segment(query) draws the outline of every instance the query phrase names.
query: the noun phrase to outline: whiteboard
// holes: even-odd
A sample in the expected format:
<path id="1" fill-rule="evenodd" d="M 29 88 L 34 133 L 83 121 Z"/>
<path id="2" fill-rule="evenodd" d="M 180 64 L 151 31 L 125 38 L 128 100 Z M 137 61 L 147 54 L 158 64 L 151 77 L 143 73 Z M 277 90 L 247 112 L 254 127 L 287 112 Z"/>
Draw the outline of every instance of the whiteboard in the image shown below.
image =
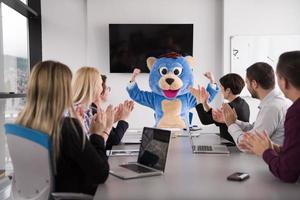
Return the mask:
<path id="1" fill-rule="evenodd" d="M 231 39 L 231 72 L 236 73 L 240 75 L 244 78 L 246 77 L 246 69 L 253 64 L 257 62 L 265 62 L 271 65 L 275 71 L 279 56 L 284 52 L 296 50 L 300 50 L 300 35 L 275 35 L 273 36 L 232 36 Z M 242 90 L 241 96 L 248 97 L 250 95 L 246 87 Z"/>

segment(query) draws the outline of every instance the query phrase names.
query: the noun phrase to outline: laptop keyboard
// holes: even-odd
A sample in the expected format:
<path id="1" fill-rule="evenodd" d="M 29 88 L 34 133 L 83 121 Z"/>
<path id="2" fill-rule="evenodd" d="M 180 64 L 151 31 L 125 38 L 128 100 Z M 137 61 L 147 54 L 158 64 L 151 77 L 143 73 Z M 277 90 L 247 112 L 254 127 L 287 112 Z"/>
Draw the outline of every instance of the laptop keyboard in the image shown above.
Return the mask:
<path id="1" fill-rule="evenodd" d="M 139 165 L 133 164 L 125 164 L 123 165 L 119 165 L 122 167 L 133 171 L 139 173 L 145 173 L 154 172 L 154 170 L 149 169 Z"/>
<path id="2" fill-rule="evenodd" d="M 200 151 L 213 151 L 213 150 L 212 146 L 204 145 L 199 145 L 194 147 L 197 149 L 195 150 Z"/>

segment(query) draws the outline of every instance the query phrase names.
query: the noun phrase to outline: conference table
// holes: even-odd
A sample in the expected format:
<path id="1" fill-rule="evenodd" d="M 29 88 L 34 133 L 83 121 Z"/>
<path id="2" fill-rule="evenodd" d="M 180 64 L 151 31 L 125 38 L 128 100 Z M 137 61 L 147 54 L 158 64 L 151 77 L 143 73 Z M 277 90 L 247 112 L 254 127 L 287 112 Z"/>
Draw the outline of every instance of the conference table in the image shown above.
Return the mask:
<path id="1" fill-rule="evenodd" d="M 0 200 L 5 200 L 9 198 L 10 197 L 11 185 L 11 181 L 7 176 L 5 177 L 0 178 Z"/>
<path id="2" fill-rule="evenodd" d="M 137 179 L 123 180 L 111 175 L 109 177 L 105 183 L 98 186 L 94 199 L 113 200 L 139 200 L 162 199 L 167 200 L 212 199 L 233 200 L 237 199 L 241 200 L 245 199 L 254 200 L 275 200 L 288 199 L 286 200 L 300 199 L 300 183 L 292 184 L 282 182 L 272 175 L 264 161 L 260 157 L 250 154 L 240 152 L 236 147 L 228 147 L 231 154 L 193 154 L 190 139 L 189 137 L 177 137 L 173 135 L 171 139 L 169 149 L 165 173 L 161 176 L 146 177 Z M 110 165 L 113 166 L 137 160 L 137 156 L 115 156 L 109 158 Z M 194 138 L 195 141 L 214 144 L 220 143 L 219 137 L 214 134 L 204 134 Z M 242 182 L 227 181 L 227 177 L 235 172 L 245 172 L 249 174 L 250 178 Z M 130 146 L 130 148 L 136 148 L 136 146 Z M 120 144 L 120 148 L 125 147 Z"/>

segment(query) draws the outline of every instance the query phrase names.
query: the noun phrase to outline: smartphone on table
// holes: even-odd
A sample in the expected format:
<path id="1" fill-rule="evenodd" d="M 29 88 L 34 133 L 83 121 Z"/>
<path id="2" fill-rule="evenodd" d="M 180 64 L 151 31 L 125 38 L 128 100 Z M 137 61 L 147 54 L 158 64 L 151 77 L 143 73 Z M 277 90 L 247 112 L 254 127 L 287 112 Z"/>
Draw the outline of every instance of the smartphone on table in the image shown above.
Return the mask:
<path id="1" fill-rule="evenodd" d="M 238 172 L 234 173 L 227 177 L 227 180 L 234 181 L 243 181 L 249 178 L 250 177 L 248 173 L 241 172 Z"/>

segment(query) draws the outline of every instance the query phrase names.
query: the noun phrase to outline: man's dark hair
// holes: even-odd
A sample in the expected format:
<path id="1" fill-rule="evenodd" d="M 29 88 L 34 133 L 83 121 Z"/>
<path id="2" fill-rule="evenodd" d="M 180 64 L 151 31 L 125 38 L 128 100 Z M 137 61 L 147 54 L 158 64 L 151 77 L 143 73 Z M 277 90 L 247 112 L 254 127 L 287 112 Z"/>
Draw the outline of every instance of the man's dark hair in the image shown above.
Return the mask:
<path id="1" fill-rule="evenodd" d="M 289 52 L 286 52 L 280 55 L 276 71 L 277 71 L 278 75 L 279 75 L 285 78 L 295 87 L 299 89 L 300 89 L 300 51 L 293 51 Z"/>
<path id="2" fill-rule="evenodd" d="M 243 79 L 240 75 L 234 73 L 230 73 L 220 78 L 220 83 L 224 88 L 225 91 L 228 87 L 234 95 L 236 95 L 240 94 L 245 85 L 245 83 Z"/>
<path id="3" fill-rule="evenodd" d="M 247 78 L 250 82 L 254 80 L 264 89 L 268 90 L 269 89 L 273 89 L 275 86 L 275 76 L 273 68 L 268 64 L 263 62 L 260 62 L 256 63 L 247 68 L 246 73 Z"/>

